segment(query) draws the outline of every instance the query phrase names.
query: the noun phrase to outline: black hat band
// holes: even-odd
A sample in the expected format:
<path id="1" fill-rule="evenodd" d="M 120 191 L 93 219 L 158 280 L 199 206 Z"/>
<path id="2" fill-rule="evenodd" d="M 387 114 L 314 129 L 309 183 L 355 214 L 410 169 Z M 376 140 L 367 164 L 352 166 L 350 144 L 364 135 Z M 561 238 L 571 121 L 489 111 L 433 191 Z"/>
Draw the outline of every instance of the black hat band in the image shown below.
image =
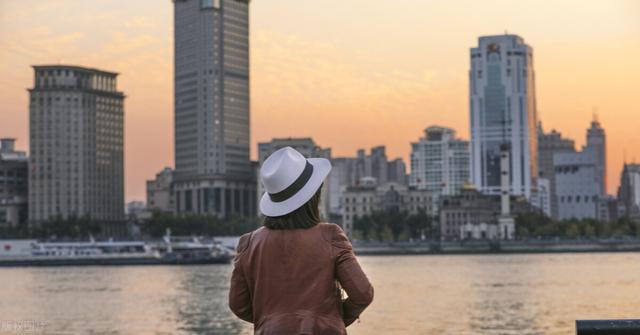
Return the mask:
<path id="1" fill-rule="evenodd" d="M 283 190 L 279 192 L 275 193 L 269 193 L 270 199 L 274 202 L 282 202 L 290 198 L 294 195 L 304 187 L 311 177 L 313 172 L 313 166 L 307 160 L 305 167 L 299 177 L 289 186 Z"/>

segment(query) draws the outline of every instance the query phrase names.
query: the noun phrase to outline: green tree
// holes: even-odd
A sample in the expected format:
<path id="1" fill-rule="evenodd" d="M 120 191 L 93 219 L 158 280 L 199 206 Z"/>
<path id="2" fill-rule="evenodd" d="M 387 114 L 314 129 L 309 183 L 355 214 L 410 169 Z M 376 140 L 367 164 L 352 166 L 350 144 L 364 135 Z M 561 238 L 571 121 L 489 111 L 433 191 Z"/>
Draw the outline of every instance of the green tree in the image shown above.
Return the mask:
<path id="1" fill-rule="evenodd" d="M 367 215 L 359 217 L 358 216 L 354 217 L 353 225 L 353 229 L 361 235 L 362 239 L 367 240 L 374 239 L 375 231 L 374 233 L 375 228 L 371 216 Z"/>
<path id="2" fill-rule="evenodd" d="M 409 215 L 406 219 L 410 237 L 416 239 L 421 239 L 423 232 L 426 238 L 435 238 L 434 234 L 433 223 L 432 217 L 428 216 L 425 211 L 421 210 L 417 214 L 413 215 Z"/>
<path id="3" fill-rule="evenodd" d="M 580 228 L 578 224 L 579 223 L 573 222 L 567 227 L 566 234 L 566 236 L 571 238 L 575 238 L 579 236 L 580 236 Z"/>
<path id="4" fill-rule="evenodd" d="M 157 212 L 152 214 L 151 220 L 143 225 L 142 230 L 145 233 L 153 237 L 160 237 L 166 234 L 167 229 L 170 229 L 172 235 L 184 236 L 193 235 L 222 236 L 235 236 L 244 234 L 257 228 L 261 225 L 259 218 L 242 218 L 237 216 L 221 219 L 215 216 L 207 215 L 197 215 L 191 214 L 179 216 L 168 213 Z"/>

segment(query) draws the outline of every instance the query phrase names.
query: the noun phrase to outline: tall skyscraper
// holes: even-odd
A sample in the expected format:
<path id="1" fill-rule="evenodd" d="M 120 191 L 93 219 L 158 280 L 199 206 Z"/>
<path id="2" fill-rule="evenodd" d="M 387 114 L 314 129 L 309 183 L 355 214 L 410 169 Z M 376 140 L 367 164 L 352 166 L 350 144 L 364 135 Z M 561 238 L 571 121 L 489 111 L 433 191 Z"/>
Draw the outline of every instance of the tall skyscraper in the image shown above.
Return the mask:
<path id="1" fill-rule="evenodd" d="M 586 146 L 594 149 L 596 157 L 596 167 L 598 178 L 598 185 L 600 196 L 603 196 L 607 194 L 607 174 L 606 141 L 605 131 L 601 126 L 595 115 L 587 131 Z"/>
<path id="2" fill-rule="evenodd" d="M 451 195 L 458 194 L 463 185 L 469 181 L 469 142 L 456 137 L 454 129 L 437 126 L 432 126 L 425 129 L 425 135 L 416 142 L 412 143 L 410 181 L 409 185 L 419 189 L 424 189 L 432 191 L 440 195 Z"/>
<path id="3" fill-rule="evenodd" d="M 514 35 L 497 35 L 493 36 L 480 37 L 478 46 L 470 49 L 470 117 L 471 139 L 471 179 L 481 192 L 491 194 L 500 194 L 500 146 L 504 144 L 509 146 L 510 168 L 510 192 L 514 195 L 521 195 L 530 199 L 535 189 L 537 174 L 537 119 L 533 62 L 533 50 L 521 37 Z"/>
<path id="4" fill-rule="evenodd" d="M 29 201 L 29 220 L 35 223 L 59 216 L 66 218 L 73 216 L 86 217 L 103 222 L 116 222 L 124 220 L 124 94 L 117 90 L 116 81 L 117 73 L 75 66 L 49 65 L 45 66 L 34 66 L 35 74 L 34 88 L 30 89 L 30 138 Z"/>
<path id="5" fill-rule="evenodd" d="M 176 212 L 211 214 L 223 217 L 232 215 L 251 216 L 256 214 L 255 191 L 255 180 L 249 155 L 250 148 L 249 47 L 249 0 L 174 0 L 175 66 L 175 160 L 174 184 Z"/>
<path id="6" fill-rule="evenodd" d="M 567 153 L 575 152 L 575 145 L 574 140 L 562 137 L 562 134 L 554 130 L 547 133 L 545 133 L 541 124 L 538 125 L 538 158 L 539 178 L 548 180 L 549 187 L 548 191 L 550 207 L 550 213 L 552 218 L 557 218 L 558 214 L 558 205 L 555 178 L 555 168 L 553 158 L 556 153 L 569 152 Z"/>
<path id="7" fill-rule="evenodd" d="M 617 197 L 620 204 L 624 207 L 623 209 L 624 215 L 632 217 L 636 219 L 640 218 L 640 164 L 635 164 L 625 163 L 621 174 Z"/>

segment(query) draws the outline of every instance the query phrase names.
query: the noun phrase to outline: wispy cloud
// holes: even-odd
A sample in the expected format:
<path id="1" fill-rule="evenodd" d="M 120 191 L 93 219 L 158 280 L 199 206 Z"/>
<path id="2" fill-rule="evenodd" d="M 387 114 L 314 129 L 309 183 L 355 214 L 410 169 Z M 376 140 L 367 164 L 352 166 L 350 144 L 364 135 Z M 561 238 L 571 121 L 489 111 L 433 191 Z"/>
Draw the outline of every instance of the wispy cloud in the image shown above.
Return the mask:
<path id="1" fill-rule="evenodd" d="M 131 29 L 150 29 L 157 28 L 158 24 L 157 20 L 148 17 L 142 16 L 136 16 L 127 20 L 124 24 L 125 27 Z"/>
<path id="2" fill-rule="evenodd" d="M 381 142 L 380 135 L 389 132 L 389 126 L 416 134 L 409 138 L 405 132 L 388 134 L 384 140 L 396 153 L 403 151 L 410 138 L 419 136 L 428 114 L 433 115 L 435 110 L 446 111 L 452 107 L 438 103 L 451 97 L 451 86 L 438 80 L 439 71 L 427 68 L 412 70 L 382 62 L 371 54 L 350 51 L 330 43 L 320 43 L 297 36 L 263 31 L 255 34 L 252 44 L 252 89 L 254 129 L 258 141 L 277 136 L 313 136 L 322 145 L 339 148 L 338 152 L 355 152 L 356 147 Z M 352 131 L 360 128 L 364 131 Z"/>

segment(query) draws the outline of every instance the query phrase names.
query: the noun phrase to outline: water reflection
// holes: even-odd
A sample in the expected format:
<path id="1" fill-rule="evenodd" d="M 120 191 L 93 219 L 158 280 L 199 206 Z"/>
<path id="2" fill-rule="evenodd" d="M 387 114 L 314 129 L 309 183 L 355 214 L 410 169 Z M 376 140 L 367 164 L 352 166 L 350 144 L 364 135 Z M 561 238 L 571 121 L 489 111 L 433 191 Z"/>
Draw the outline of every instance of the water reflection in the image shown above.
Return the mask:
<path id="1" fill-rule="evenodd" d="M 181 293 L 177 295 L 173 304 L 178 320 L 178 330 L 191 334 L 203 334 L 212 332 L 222 334 L 245 334 L 247 329 L 244 322 L 234 317 L 227 307 L 227 294 L 229 287 L 229 281 L 230 269 L 226 266 L 200 266 L 184 268 L 183 275 L 179 284 L 179 289 Z"/>
<path id="2" fill-rule="evenodd" d="M 468 310 L 471 314 L 467 329 L 474 329 L 480 332 L 487 333 L 514 334 L 536 334 L 540 333 L 536 324 L 535 308 L 531 307 L 532 289 L 523 287 L 531 282 L 532 276 L 531 269 L 535 269 L 537 258 L 527 258 L 523 257 L 515 258 L 503 255 L 496 255 L 492 258 L 482 257 L 468 257 L 473 279 L 471 285 L 473 289 L 469 302 Z"/>

